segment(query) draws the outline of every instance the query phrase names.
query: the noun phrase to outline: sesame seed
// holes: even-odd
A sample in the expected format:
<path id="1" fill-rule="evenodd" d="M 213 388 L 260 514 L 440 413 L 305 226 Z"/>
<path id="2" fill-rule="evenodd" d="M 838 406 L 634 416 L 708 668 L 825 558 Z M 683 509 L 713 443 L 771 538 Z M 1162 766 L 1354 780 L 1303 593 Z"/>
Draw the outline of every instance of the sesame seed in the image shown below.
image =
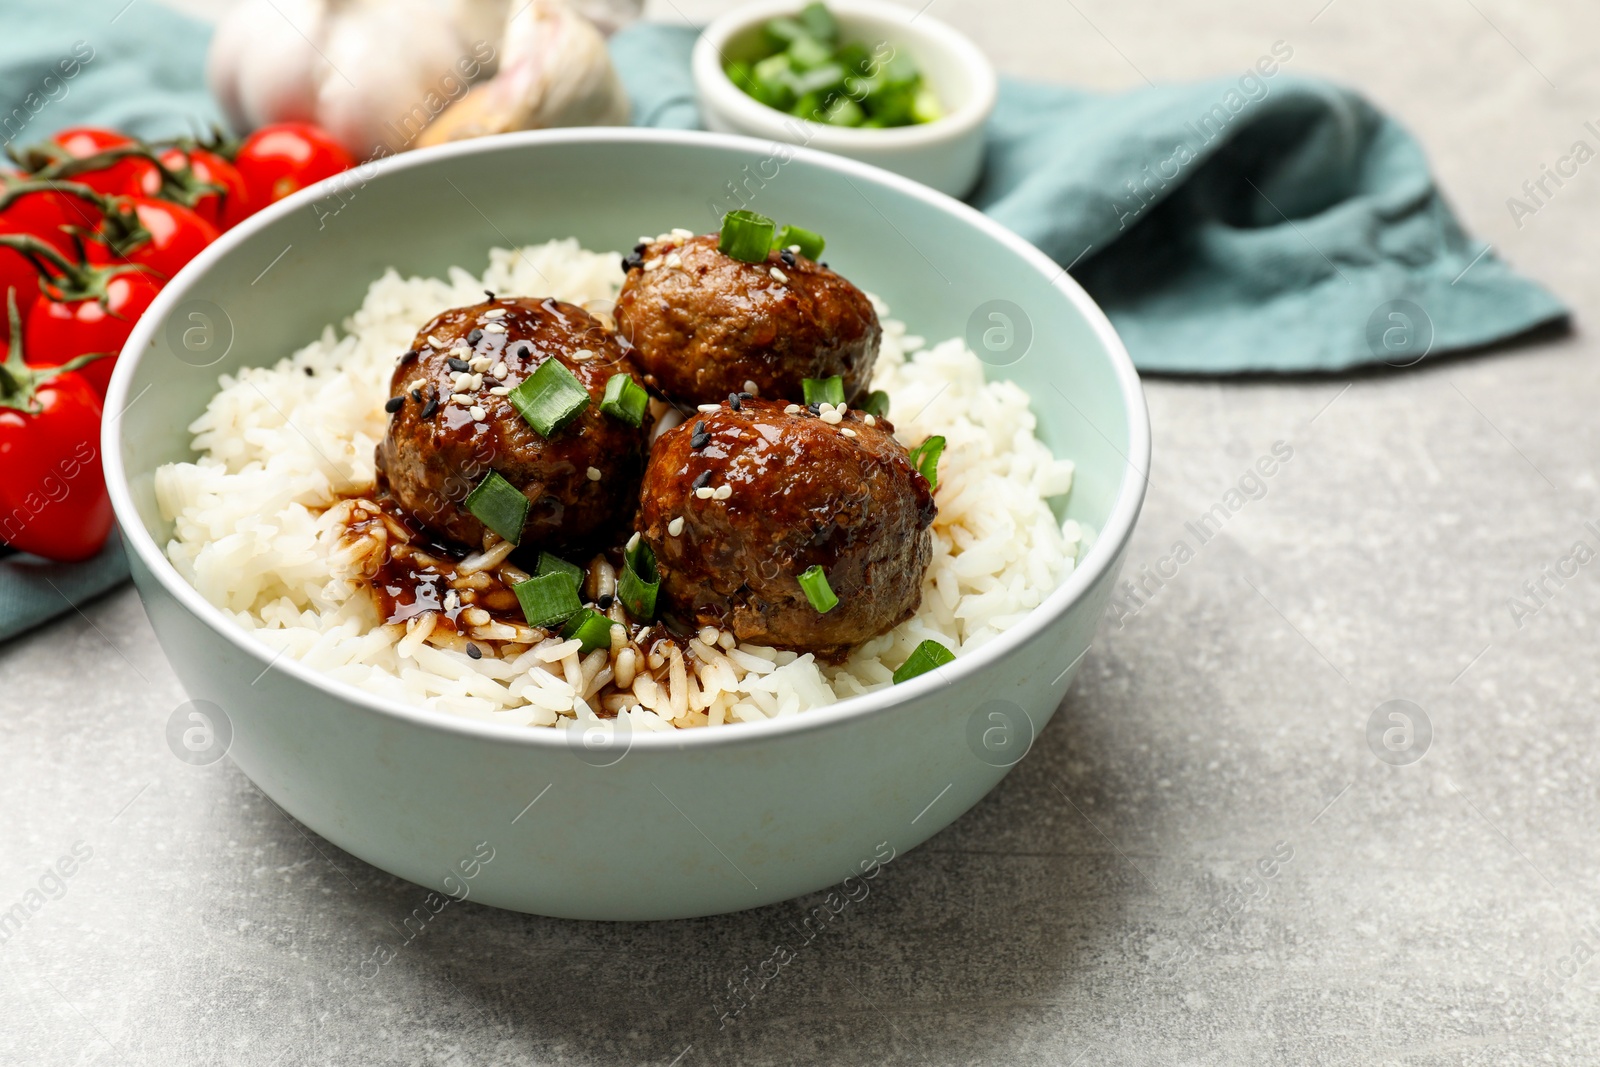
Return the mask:
<path id="1" fill-rule="evenodd" d="M 646 235 L 641 235 L 639 238 L 639 245 L 650 245 L 655 240 L 651 237 Z"/>
<path id="2" fill-rule="evenodd" d="M 724 484 L 715 489 L 712 495 L 713 499 L 718 500 L 726 500 L 730 498 L 732 494 L 732 485 Z"/>
<path id="3" fill-rule="evenodd" d="M 638 531 L 635 531 L 624 547 L 629 551 L 636 549 L 640 540 L 640 535 Z"/>
<path id="4" fill-rule="evenodd" d="M 597 468 L 593 466 L 589 466 L 586 473 L 588 480 L 596 482 L 600 481 L 602 477 L 602 472 Z"/>
<path id="5" fill-rule="evenodd" d="M 494 364 L 489 373 L 497 380 L 504 380 L 508 372 L 508 367 L 503 360 Z"/>
<path id="6" fill-rule="evenodd" d="M 470 393 L 458 391 L 450 394 L 449 401 L 464 406 L 469 406 L 474 402 L 474 398 Z"/>
<path id="7" fill-rule="evenodd" d="M 392 414 L 400 409 L 404 403 L 405 397 L 403 395 L 394 397 L 386 401 L 384 407 L 385 411 Z"/>
<path id="8" fill-rule="evenodd" d="M 694 480 L 692 484 L 692 488 L 699 489 L 707 485 L 711 477 L 711 471 L 707 470 L 701 472 Z"/>
<path id="9" fill-rule="evenodd" d="M 803 410 L 800 405 L 791 403 L 784 410 L 786 414 L 793 415 L 797 414 Z"/>
<path id="10" fill-rule="evenodd" d="M 604 594 L 597 598 L 595 602 L 597 607 L 602 611 L 608 611 L 614 601 L 614 596 L 611 594 Z"/>
<path id="11" fill-rule="evenodd" d="M 483 330 L 475 327 L 467 335 L 466 339 L 468 344 L 475 345 L 480 341 L 483 335 Z"/>
<path id="12" fill-rule="evenodd" d="M 504 317 L 506 313 L 505 309 L 501 308 L 493 308 L 482 313 L 482 318 L 489 320 L 496 320 Z"/>
<path id="13" fill-rule="evenodd" d="M 469 642 L 466 647 L 467 656 L 474 660 L 478 660 L 482 658 L 482 652 L 476 644 Z"/>
<path id="14" fill-rule="evenodd" d="M 434 394 L 428 401 L 421 412 L 420 417 L 424 419 L 430 419 L 436 414 L 440 405 L 439 397 Z"/>
<path id="15" fill-rule="evenodd" d="M 744 383 L 744 391 L 753 397 L 759 395 L 759 386 L 752 380 L 746 380 Z"/>
<path id="16" fill-rule="evenodd" d="M 485 421 L 487 417 L 487 412 L 482 406 L 476 405 L 472 405 L 469 409 L 470 416 L 476 421 Z"/>
<path id="17" fill-rule="evenodd" d="M 663 261 L 659 256 L 646 261 L 643 266 L 643 270 L 648 273 L 657 269 L 661 266 Z"/>
<path id="18" fill-rule="evenodd" d="M 867 426 L 875 426 L 877 422 L 876 417 L 871 413 L 864 414 L 864 421 Z"/>
<path id="19" fill-rule="evenodd" d="M 708 433 L 704 420 L 697 420 L 694 425 L 693 430 L 693 434 L 697 436 L 704 435 Z"/>
<path id="20" fill-rule="evenodd" d="M 729 406 L 733 411 L 737 412 L 741 410 L 741 401 L 738 393 L 730 393 L 727 402 Z"/>
<path id="21" fill-rule="evenodd" d="M 506 328 L 503 323 L 496 322 L 492 322 L 487 324 L 484 328 L 486 332 L 502 334 L 506 332 Z"/>
<path id="22" fill-rule="evenodd" d="M 443 350 L 446 346 L 436 335 L 430 334 L 426 336 L 426 340 L 430 346 L 436 349 Z"/>
<path id="23" fill-rule="evenodd" d="M 788 276 L 781 270 L 775 266 L 769 269 L 770 276 L 775 280 L 781 283 L 788 283 Z"/>
<path id="24" fill-rule="evenodd" d="M 698 410 L 703 413 L 707 413 L 719 411 L 722 405 L 718 404 L 702 404 L 698 406 Z M 703 427 L 704 423 L 699 423 L 697 427 Z"/>
<path id="25" fill-rule="evenodd" d="M 477 356 L 468 361 L 469 368 L 475 372 L 481 373 L 489 370 L 492 364 L 492 360 L 486 356 Z"/>
<path id="26" fill-rule="evenodd" d="M 573 352 L 570 357 L 573 362 L 583 362 L 594 358 L 595 354 L 593 351 L 586 349 L 580 349 Z"/>
<path id="27" fill-rule="evenodd" d="M 468 345 L 460 345 L 451 350 L 450 356 L 460 359 L 470 359 L 474 353 Z"/>
<path id="28" fill-rule="evenodd" d="M 792 244 L 786 247 L 788 251 L 794 254 L 799 254 L 802 250 L 800 244 Z"/>
<path id="29" fill-rule="evenodd" d="M 695 496 L 699 499 L 711 499 L 715 491 L 714 488 L 703 486 L 695 489 Z"/>
<path id="30" fill-rule="evenodd" d="M 422 395 L 420 389 L 413 389 L 409 391 L 410 397 L 415 401 L 420 403 L 422 400 Z"/>
<path id="31" fill-rule="evenodd" d="M 488 302 L 493 302 L 496 298 L 493 291 L 487 289 L 483 290 L 485 294 Z"/>
<path id="32" fill-rule="evenodd" d="M 670 521 L 667 528 L 669 535 L 676 537 L 681 535 L 685 521 L 683 517 L 679 516 Z"/>
<path id="33" fill-rule="evenodd" d="M 846 436 L 854 438 L 858 435 L 855 430 L 847 427 L 841 429 L 841 433 Z"/>
<path id="34" fill-rule="evenodd" d="M 511 391 L 511 389 L 507 387 L 502 386 L 498 387 L 491 387 L 488 391 L 491 395 L 500 396 L 507 396 Z"/>
<path id="35" fill-rule="evenodd" d="M 669 232 L 663 232 L 665 233 L 658 234 L 654 240 L 658 243 L 664 243 L 670 240 L 673 235 Z"/>
<path id="36" fill-rule="evenodd" d="M 469 371 L 469 363 L 465 360 L 454 357 L 446 359 L 447 366 L 453 371 L 458 373 L 463 373 Z"/>
<path id="37" fill-rule="evenodd" d="M 674 252 L 669 254 L 665 258 L 664 265 L 670 269 L 676 269 L 682 267 L 682 261 L 681 257 L 678 253 Z"/>
<path id="38" fill-rule="evenodd" d="M 688 239 L 695 236 L 694 231 L 680 227 L 671 229 L 671 236 Z"/>
<path id="39" fill-rule="evenodd" d="M 788 249 L 785 249 L 780 252 L 780 258 L 786 266 L 792 268 L 796 266 L 797 262 L 794 253 Z"/>
<path id="40" fill-rule="evenodd" d="M 468 384 L 471 391 L 476 391 L 482 388 L 483 380 L 483 375 L 480 373 L 473 373 Z"/>
<path id="41" fill-rule="evenodd" d="M 413 349 L 409 349 L 401 355 L 398 362 L 403 365 L 416 359 L 419 354 L 417 350 Z"/>
<path id="42" fill-rule="evenodd" d="M 819 418 L 825 423 L 832 425 L 836 425 L 842 422 L 843 416 L 837 409 L 828 408 L 828 405 L 823 405 L 826 410 L 819 413 Z"/>

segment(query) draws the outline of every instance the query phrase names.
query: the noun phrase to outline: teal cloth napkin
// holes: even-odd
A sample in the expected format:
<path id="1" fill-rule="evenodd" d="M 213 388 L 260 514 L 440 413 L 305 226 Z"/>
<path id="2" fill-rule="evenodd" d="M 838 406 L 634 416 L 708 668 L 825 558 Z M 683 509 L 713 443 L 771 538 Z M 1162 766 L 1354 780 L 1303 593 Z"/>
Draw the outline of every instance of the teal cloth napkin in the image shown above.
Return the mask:
<path id="1" fill-rule="evenodd" d="M 1564 305 L 1467 236 L 1440 195 L 1418 142 L 1356 93 L 1326 82 L 1290 76 L 1275 58 L 1245 76 L 1106 95 L 1004 79 L 988 131 L 985 175 L 970 202 L 1068 267 L 1109 315 L 1141 370 L 1185 374 L 1332 372 L 1370 363 L 1411 364 L 1426 355 L 1484 346 L 1566 318 Z M 689 66 L 695 29 L 640 22 L 613 37 L 611 49 L 634 105 L 634 124 L 680 128 L 699 126 Z"/>
<path id="2" fill-rule="evenodd" d="M 1424 348 L 1434 353 L 1486 345 L 1567 317 L 1563 305 L 1466 236 L 1434 185 L 1419 145 L 1397 125 L 1349 90 L 1279 72 L 1110 95 L 1005 80 L 988 133 L 987 169 L 971 202 L 1066 265 L 1109 313 L 1141 369 L 1186 374 L 1331 371 L 1379 361 L 1412 363 Z M 108 125 L 148 137 L 207 130 L 222 118 L 204 88 L 204 58 L 211 28 L 146 0 L 9 0 L 0 40 L 0 143 L 27 144 L 70 124 Z M 694 29 L 641 22 L 615 35 L 610 46 L 642 126 L 698 128 L 689 68 Z M 16 634 L 122 582 L 128 571 L 116 538 L 98 558 L 61 566 L 18 554 L 0 559 L 0 639 Z M 1384 347 L 1398 305 L 1410 341 L 1399 353 Z"/>

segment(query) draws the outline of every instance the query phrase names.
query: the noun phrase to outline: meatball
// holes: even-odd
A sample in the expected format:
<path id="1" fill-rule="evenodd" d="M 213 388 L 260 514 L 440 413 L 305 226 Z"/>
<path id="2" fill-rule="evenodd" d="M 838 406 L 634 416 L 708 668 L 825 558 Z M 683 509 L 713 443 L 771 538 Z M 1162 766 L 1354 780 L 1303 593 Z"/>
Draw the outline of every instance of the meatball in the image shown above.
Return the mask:
<path id="1" fill-rule="evenodd" d="M 834 423 L 829 409 L 820 417 L 799 405 L 756 399 L 702 413 L 658 438 L 644 478 L 639 534 L 654 552 L 665 606 L 680 622 L 731 630 L 738 639 L 840 660 L 855 646 L 910 618 L 920 603 L 922 579 L 933 554 L 930 526 L 936 514 L 932 491 L 884 420 L 853 410 Z M 820 566 L 840 603 L 824 614 L 811 605 L 797 578 L 813 566 Z"/>
<path id="2" fill-rule="evenodd" d="M 380 479 L 397 504 L 427 529 L 468 545 L 481 545 L 485 526 L 465 507 L 464 499 L 491 469 L 499 473 L 531 501 L 519 544 L 555 550 L 584 546 L 625 529 L 634 516 L 652 428 L 648 413 L 638 428 L 599 410 L 607 383 L 613 375 L 633 370 L 623 349 L 601 323 L 582 308 L 553 299 L 503 298 L 440 313 L 421 330 L 392 376 L 389 428 L 375 455 Z M 533 428 L 505 395 L 551 358 L 568 368 L 589 393 L 588 406 L 547 439 Z"/>
<path id="3" fill-rule="evenodd" d="M 629 268 L 615 307 L 618 330 L 635 348 L 634 358 L 652 387 L 683 403 L 714 403 L 735 392 L 750 391 L 770 399 L 802 401 L 805 378 L 842 377 L 847 401 L 855 401 L 866 392 L 881 339 L 881 325 L 867 296 L 835 272 L 788 250 L 770 253 L 764 263 L 749 264 L 720 253 L 716 234 L 642 245 L 624 264 Z"/>

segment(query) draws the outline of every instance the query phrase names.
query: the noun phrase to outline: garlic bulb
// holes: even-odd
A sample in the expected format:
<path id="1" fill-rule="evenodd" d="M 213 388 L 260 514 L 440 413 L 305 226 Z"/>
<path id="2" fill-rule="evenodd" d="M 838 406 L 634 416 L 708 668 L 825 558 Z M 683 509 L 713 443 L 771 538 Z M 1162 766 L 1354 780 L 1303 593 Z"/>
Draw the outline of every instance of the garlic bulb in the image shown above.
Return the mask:
<path id="1" fill-rule="evenodd" d="M 448 107 L 419 139 L 425 145 L 515 130 L 584 125 L 623 125 L 629 120 L 630 105 L 598 29 L 562 0 L 530 0 L 512 13 L 501 36 L 500 66 L 497 75 L 473 87 L 462 99 Z"/>
<path id="2" fill-rule="evenodd" d="M 351 152 L 365 159 L 415 146 L 422 129 L 466 94 L 472 82 L 493 72 L 498 52 L 498 34 L 509 0 L 243 0 L 220 23 L 208 55 L 208 83 L 232 123 L 242 130 L 277 121 L 312 121 L 324 127 Z"/>

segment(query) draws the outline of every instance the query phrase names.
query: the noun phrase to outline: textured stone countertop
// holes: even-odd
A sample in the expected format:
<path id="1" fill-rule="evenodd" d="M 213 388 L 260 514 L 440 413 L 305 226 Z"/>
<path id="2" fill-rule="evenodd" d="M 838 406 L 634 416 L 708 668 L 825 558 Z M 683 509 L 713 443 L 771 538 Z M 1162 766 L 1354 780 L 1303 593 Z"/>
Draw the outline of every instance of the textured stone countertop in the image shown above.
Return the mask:
<path id="1" fill-rule="evenodd" d="M 723 1031 L 713 1005 L 731 977 L 768 954 L 805 900 L 721 918 L 650 925 L 574 924 L 464 905 L 444 913 L 375 983 L 352 995 L 344 981 L 423 895 L 295 826 L 227 761 L 195 769 L 172 758 L 162 729 L 183 695 L 130 588 L 0 649 L 0 908 L 15 902 L 62 855 L 92 853 L 28 926 L 0 947 L 0 1061 L 9 1064 L 859 1064 L 1579 1064 L 1600 1062 L 1600 903 L 1595 727 L 1600 579 L 1586 566 L 1517 621 L 1509 604 L 1582 540 L 1597 548 L 1600 381 L 1585 318 L 1600 292 L 1600 164 L 1591 164 L 1519 227 L 1505 202 L 1600 120 L 1600 8 L 1575 2 L 1524 5 L 1505 0 L 1131 0 L 933 0 L 931 12 L 975 36 L 1006 72 L 1111 89 L 1243 70 L 1279 39 L 1294 47 L 1293 68 L 1357 84 L 1419 134 L 1468 226 L 1579 309 L 1577 333 L 1482 355 L 1326 380 L 1147 381 L 1155 442 L 1151 490 L 1126 573 L 1154 564 L 1278 440 L 1294 455 L 1162 589 L 1097 640 L 1061 710 L 1025 761 L 968 816 L 887 868 L 864 900 Z M 1368 719 L 1390 699 L 1415 701 L 1433 726 L 1426 754 L 1404 767 L 1379 762 L 1367 741 Z M 699 17 L 718 6 L 654 0 L 657 18 Z"/>

